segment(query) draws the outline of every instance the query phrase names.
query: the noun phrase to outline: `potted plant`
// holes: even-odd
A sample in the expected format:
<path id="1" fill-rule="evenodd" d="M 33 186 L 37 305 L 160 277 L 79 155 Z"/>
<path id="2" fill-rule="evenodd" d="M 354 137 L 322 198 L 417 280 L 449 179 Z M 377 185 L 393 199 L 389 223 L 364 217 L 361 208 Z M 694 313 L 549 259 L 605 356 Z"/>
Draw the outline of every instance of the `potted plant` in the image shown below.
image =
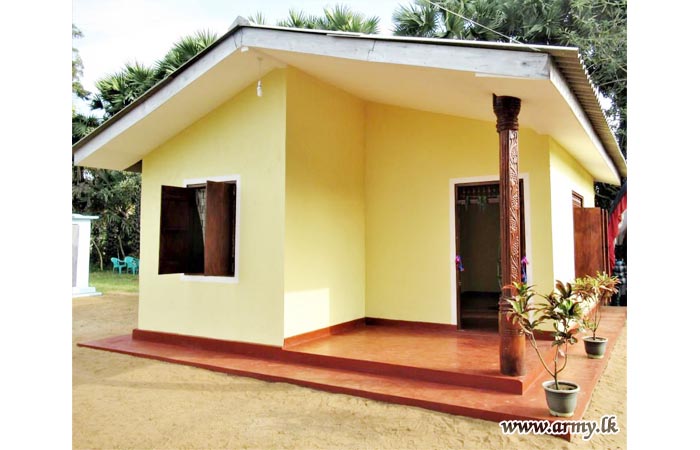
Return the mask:
<path id="1" fill-rule="evenodd" d="M 598 272 L 596 277 L 587 276 L 581 279 L 576 280 L 574 290 L 590 300 L 593 311 L 593 315 L 583 321 L 583 326 L 592 332 L 592 336 L 588 336 L 583 338 L 585 349 L 588 357 L 594 359 L 601 359 L 605 354 L 608 339 L 597 335 L 597 331 L 599 327 L 602 316 L 602 311 L 604 306 L 610 303 L 612 296 L 617 292 L 618 278 L 607 274 Z"/>
<path id="2" fill-rule="evenodd" d="M 574 290 L 569 282 L 565 284 L 557 280 L 554 290 L 548 295 L 537 294 L 532 287 L 522 283 L 515 283 L 509 286 L 515 290 L 515 295 L 508 300 L 512 308 L 510 315 L 511 320 L 521 328 L 525 334 L 545 369 L 553 379 L 543 383 L 548 407 L 551 415 L 561 417 L 571 417 L 575 410 L 577 402 L 577 395 L 580 389 L 576 383 L 569 381 L 561 381 L 558 376 L 566 367 L 568 359 L 568 348 L 577 342 L 575 335 L 582 319 L 580 297 Z M 553 344 L 556 348 L 551 366 L 544 359 L 537 345 L 535 334 L 536 328 L 543 323 L 552 321 L 555 334 Z M 544 303 L 538 305 L 532 299 L 537 295 L 545 299 Z"/>

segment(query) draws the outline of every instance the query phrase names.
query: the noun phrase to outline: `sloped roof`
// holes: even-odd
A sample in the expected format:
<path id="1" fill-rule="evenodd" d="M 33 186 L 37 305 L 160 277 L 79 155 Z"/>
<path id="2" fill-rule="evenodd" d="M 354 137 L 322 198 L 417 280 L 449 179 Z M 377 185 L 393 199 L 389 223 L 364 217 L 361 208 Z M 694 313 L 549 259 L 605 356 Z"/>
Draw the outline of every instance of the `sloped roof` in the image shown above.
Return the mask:
<path id="1" fill-rule="evenodd" d="M 600 95 L 591 82 L 576 48 L 491 42 L 385 36 L 253 25 L 238 19 L 228 32 L 211 45 L 73 146 L 75 164 L 124 169 L 136 163 L 151 150 L 256 80 L 263 73 L 288 65 L 295 66 L 367 100 L 486 120 L 495 119 L 482 103 L 478 112 L 446 91 L 473 84 L 469 98 L 482 98 L 488 89 L 500 95 L 520 94 L 524 98 L 520 124 L 557 138 L 598 180 L 618 184 L 621 177 L 626 177 L 626 163 L 601 107 Z M 431 93 L 420 94 L 426 89 L 413 89 L 408 97 L 392 80 L 405 75 L 409 86 L 412 80 L 416 86 L 430 85 Z M 554 103 L 548 117 L 527 113 L 528 100 L 532 106 Z M 181 112 L 166 122 L 161 117 L 175 110 Z M 99 156 L 106 152 L 118 152 L 108 158 Z M 264 61 L 259 69 L 260 55 Z"/>

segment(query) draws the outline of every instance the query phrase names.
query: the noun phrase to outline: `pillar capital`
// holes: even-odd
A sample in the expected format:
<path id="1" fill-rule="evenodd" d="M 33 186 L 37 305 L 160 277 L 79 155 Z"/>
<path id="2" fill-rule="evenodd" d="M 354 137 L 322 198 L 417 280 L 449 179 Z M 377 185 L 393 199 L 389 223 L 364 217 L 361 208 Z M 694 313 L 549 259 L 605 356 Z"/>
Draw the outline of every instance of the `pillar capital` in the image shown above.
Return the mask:
<path id="1" fill-rule="evenodd" d="M 519 98 L 507 96 L 498 96 L 493 93 L 493 109 L 497 119 L 496 127 L 498 132 L 506 130 L 519 130 L 518 115 L 520 111 L 521 101 Z"/>

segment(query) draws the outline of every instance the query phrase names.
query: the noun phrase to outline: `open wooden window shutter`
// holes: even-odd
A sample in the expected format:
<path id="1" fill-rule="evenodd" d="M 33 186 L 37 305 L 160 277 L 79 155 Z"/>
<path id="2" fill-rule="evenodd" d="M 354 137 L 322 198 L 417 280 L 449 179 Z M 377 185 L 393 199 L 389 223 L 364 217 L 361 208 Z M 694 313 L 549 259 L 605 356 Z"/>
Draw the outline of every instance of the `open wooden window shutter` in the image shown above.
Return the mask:
<path id="1" fill-rule="evenodd" d="M 160 227 L 159 274 L 180 273 L 202 273 L 204 264 L 202 230 L 197 211 L 194 189 L 168 186 L 162 186 L 161 197 L 161 222 Z"/>
<path id="2" fill-rule="evenodd" d="M 235 185 L 228 183 L 207 181 L 206 188 L 206 216 L 204 252 L 204 275 L 228 276 L 233 274 L 232 257 L 233 224 L 234 204 L 234 191 Z"/>

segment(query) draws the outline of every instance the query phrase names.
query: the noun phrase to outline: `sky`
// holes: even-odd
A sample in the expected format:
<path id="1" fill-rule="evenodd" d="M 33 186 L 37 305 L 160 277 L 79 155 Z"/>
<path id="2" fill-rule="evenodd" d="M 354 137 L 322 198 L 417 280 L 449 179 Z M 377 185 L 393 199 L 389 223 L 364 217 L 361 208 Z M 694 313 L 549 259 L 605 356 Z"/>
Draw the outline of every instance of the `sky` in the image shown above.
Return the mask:
<path id="1" fill-rule="evenodd" d="M 411 4 L 412 0 L 348 0 L 336 2 L 332 0 L 97 0 L 74 0 L 72 4 L 72 21 L 83 33 L 83 38 L 74 40 L 73 45 L 78 49 L 84 65 L 82 83 L 90 91 L 94 91 L 94 84 L 99 78 L 119 71 L 125 63 L 137 61 L 148 65 L 160 58 L 182 37 L 204 29 L 216 32 L 220 37 L 238 16 L 248 17 L 260 11 L 271 25 L 287 17 L 290 8 L 318 15 L 322 13 L 324 7 L 342 3 L 367 16 L 379 16 L 382 34 L 391 34 L 391 17 L 394 10 L 400 4 Z"/>

